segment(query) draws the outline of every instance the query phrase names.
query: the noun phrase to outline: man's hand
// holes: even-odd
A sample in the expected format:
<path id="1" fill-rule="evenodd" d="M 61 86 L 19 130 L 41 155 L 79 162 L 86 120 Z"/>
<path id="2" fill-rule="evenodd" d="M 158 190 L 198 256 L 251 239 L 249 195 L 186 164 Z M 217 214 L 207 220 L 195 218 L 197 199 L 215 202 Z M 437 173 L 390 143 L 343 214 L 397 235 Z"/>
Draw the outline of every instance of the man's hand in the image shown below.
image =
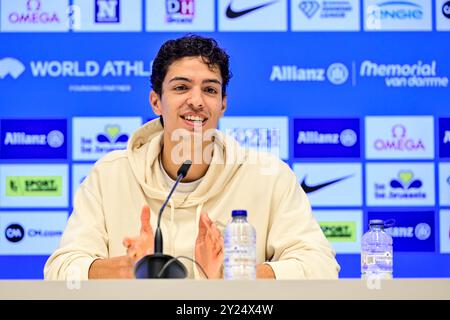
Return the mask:
<path id="1" fill-rule="evenodd" d="M 141 224 L 140 235 L 135 237 L 125 237 L 123 240 L 123 244 L 127 249 L 127 256 L 135 263 L 145 256 L 154 253 L 154 237 L 152 228 L 150 224 L 150 208 L 146 205 L 142 208 L 141 215 Z"/>
<path id="2" fill-rule="evenodd" d="M 207 214 L 203 212 L 200 217 L 199 222 L 199 231 L 195 247 L 195 259 L 202 267 L 206 273 L 209 279 L 218 279 L 223 277 L 222 267 L 224 252 L 223 254 L 224 242 L 221 233 L 210 219 Z"/>
<path id="3" fill-rule="evenodd" d="M 90 266 L 88 275 L 89 279 L 101 279 L 110 278 L 114 279 L 121 278 L 134 278 L 134 267 L 137 261 L 146 255 L 154 253 L 154 241 L 153 232 L 150 223 L 150 210 L 148 206 L 143 206 L 141 213 L 141 226 L 140 235 L 132 238 L 127 237 L 123 239 L 123 244 L 127 249 L 127 255 L 106 259 L 96 259 Z"/>

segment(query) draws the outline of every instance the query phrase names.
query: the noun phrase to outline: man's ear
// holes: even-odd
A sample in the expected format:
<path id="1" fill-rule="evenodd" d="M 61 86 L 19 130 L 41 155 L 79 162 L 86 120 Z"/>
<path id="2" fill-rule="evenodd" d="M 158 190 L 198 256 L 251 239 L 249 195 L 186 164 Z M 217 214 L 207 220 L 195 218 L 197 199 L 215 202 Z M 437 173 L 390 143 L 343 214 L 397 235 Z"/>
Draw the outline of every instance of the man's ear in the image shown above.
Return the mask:
<path id="1" fill-rule="evenodd" d="M 149 97 L 149 101 L 153 111 L 156 115 L 162 115 L 160 103 L 160 98 L 158 94 L 153 90 L 150 93 Z"/>
<path id="2" fill-rule="evenodd" d="M 222 116 L 223 116 L 226 110 L 227 106 L 227 96 L 224 96 L 222 100 L 221 115 Z"/>

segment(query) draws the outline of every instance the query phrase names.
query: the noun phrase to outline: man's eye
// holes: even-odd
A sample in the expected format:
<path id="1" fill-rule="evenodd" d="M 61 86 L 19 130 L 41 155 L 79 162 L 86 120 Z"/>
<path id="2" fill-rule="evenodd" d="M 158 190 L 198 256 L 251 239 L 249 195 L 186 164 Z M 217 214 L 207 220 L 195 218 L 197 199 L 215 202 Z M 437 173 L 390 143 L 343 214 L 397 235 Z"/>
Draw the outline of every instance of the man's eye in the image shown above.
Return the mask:
<path id="1" fill-rule="evenodd" d="M 184 85 L 178 85 L 180 86 L 176 86 L 174 89 L 177 91 L 182 91 L 187 89 L 188 88 Z"/>
<path id="2" fill-rule="evenodd" d="M 209 87 L 205 89 L 206 92 L 212 94 L 216 94 L 218 92 L 215 88 Z"/>

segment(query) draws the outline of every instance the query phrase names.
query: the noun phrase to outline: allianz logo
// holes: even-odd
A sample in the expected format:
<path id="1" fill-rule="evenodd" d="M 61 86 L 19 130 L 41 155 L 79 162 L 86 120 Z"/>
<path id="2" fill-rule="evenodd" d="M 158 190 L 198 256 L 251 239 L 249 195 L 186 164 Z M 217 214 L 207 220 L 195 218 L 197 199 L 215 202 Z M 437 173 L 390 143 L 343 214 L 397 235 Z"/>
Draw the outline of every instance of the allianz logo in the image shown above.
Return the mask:
<path id="1" fill-rule="evenodd" d="M 388 1 L 373 5 L 368 6 L 366 11 L 369 20 L 375 22 L 376 20 L 380 21 L 381 20 L 415 20 L 415 21 L 423 19 L 424 13 L 422 6 L 410 1 Z"/>
<path id="2" fill-rule="evenodd" d="M 399 238 L 412 238 L 416 237 L 419 240 L 424 240 L 428 239 L 431 235 L 431 228 L 429 224 L 425 223 L 419 223 L 414 227 L 411 226 L 407 227 L 393 227 L 385 229 L 385 232 L 392 236 L 392 237 Z"/>
<path id="3" fill-rule="evenodd" d="M 109 60 L 103 63 L 93 60 L 89 60 L 84 62 L 65 60 L 62 61 L 54 60 L 39 61 L 30 61 L 29 66 L 33 77 L 94 77 L 98 76 L 105 77 L 150 77 L 151 62 L 148 67 L 144 61 L 137 60 L 133 61 L 125 60 Z M 14 58 L 8 57 L 0 60 L 0 79 L 6 78 L 9 74 L 13 79 L 17 79 L 26 69 L 25 64 Z"/>
<path id="4" fill-rule="evenodd" d="M 279 81 L 283 82 L 290 81 L 313 82 L 324 82 L 327 80 L 335 85 L 340 85 L 345 83 L 349 76 L 349 70 L 343 63 L 334 63 L 325 68 L 305 68 L 294 65 L 273 65 L 270 77 L 270 82 Z"/>
<path id="5" fill-rule="evenodd" d="M 346 147 L 350 147 L 356 144 L 357 140 L 357 135 L 355 131 L 351 129 L 346 129 L 339 133 L 321 133 L 317 131 L 299 131 L 297 139 L 297 144 L 335 144 L 333 145 L 341 144 Z"/>
<path id="6" fill-rule="evenodd" d="M 24 132 L 6 132 L 5 137 L 3 144 L 6 146 L 10 145 L 15 146 L 19 145 L 30 146 L 42 146 L 47 145 L 53 148 L 57 148 L 61 147 L 64 143 L 64 135 L 61 131 L 57 130 L 51 130 L 47 135 L 43 134 L 27 134 Z"/>

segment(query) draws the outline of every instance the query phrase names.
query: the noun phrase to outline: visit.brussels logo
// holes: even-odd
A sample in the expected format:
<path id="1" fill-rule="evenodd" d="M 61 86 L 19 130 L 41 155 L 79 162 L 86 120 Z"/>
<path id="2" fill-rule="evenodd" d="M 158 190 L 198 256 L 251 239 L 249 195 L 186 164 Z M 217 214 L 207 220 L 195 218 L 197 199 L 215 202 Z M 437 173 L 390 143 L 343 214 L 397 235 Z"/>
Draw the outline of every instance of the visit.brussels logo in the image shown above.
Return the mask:
<path id="1" fill-rule="evenodd" d="M 73 119 L 73 160 L 96 160 L 107 153 L 114 150 L 125 149 L 131 135 L 142 123 L 142 119 L 138 117 L 77 117 Z"/>
<path id="2" fill-rule="evenodd" d="M 66 139 L 67 131 L 67 121 L 64 119 L 59 120 L 53 119 L 4 119 L 0 121 L 1 130 L 0 137 L 0 158 L 5 159 L 67 159 L 67 143 Z"/>
<path id="3" fill-rule="evenodd" d="M 384 184 L 378 182 L 375 186 L 376 193 L 375 194 L 375 198 L 380 199 L 426 199 L 428 194 L 422 189 L 423 183 L 421 179 L 417 177 L 415 177 L 413 171 L 403 170 L 399 171 L 397 177 L 393 178 L 389 184 L 390 188 L 386 188 Z"/>
<path id="4" fill-rule="evenodd" d="M 21 225 L 14 223 L 6 227 L 5 232 L 5 238 L 10 242 L 15 243 L 19 242 L 23 239 L 25 235 L 25 231 L 23 227 Z"/>
<path id="5" fill-rule="evenodd" d="M 359 119 L 355 118 L 338 118 L 334 119 L 308 118 L 303 119 L 294 119 L 294 135 L 295 139 L 294 152 L 294 156 L 302 158 L 329 157 L 360 157 L 360 141 L 359 136 L 360 128 Z"/>
<path id="6" fill-rule="evenodd" d="M 129 137 L 128 135 L 121 132 L 121 129 L 119 125 L 107 125 L 105 128 L 104 132 L 98 134 L 97 137 L 97 141 L 100 143 L 114 144 L 119 143 L 125 143 L 127 142 Z"/>
<path id="7" fill-rule="evenodd" d="M 421 180 L 415 178 L 413 172 L 411 171 L 402 171 L 398 173 L 398 178 L 394 179 L 391 180 L 390 184 L 391 188 L 396 189 L 408 190 L 413 189 L 417 189 L 421 188 L 423 184 Z"/>

